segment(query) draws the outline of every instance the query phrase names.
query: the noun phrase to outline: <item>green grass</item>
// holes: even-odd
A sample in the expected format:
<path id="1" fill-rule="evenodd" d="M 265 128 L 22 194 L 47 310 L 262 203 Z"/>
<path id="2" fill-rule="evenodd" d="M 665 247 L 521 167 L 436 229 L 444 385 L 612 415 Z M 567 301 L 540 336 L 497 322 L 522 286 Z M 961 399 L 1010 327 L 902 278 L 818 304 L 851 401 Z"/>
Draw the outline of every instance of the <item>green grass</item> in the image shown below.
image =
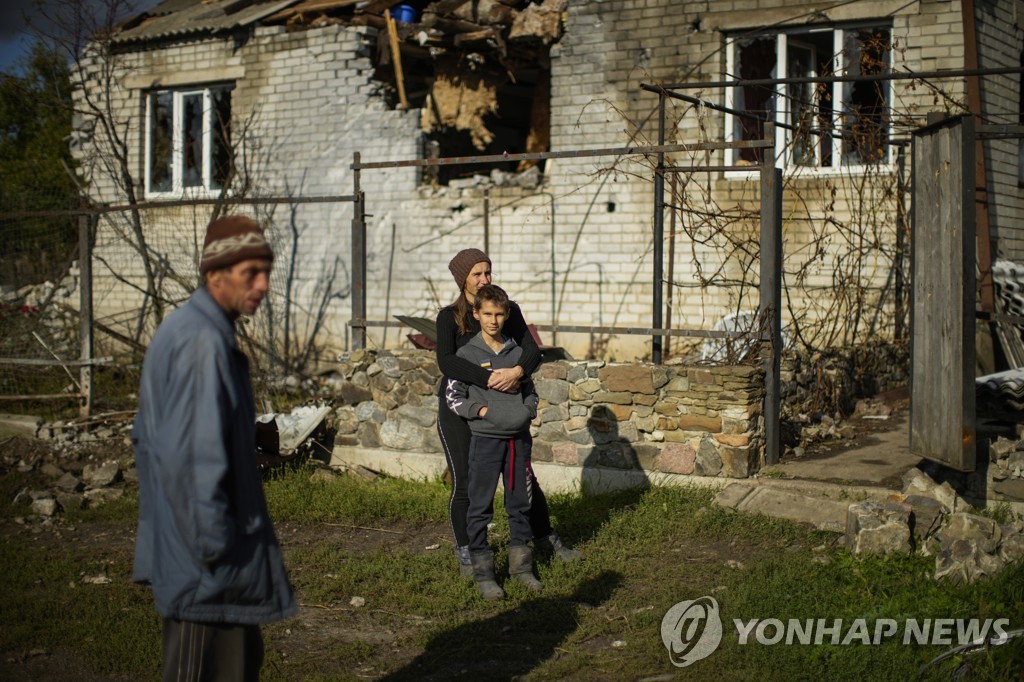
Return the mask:
<path id="1" fill-rule="evenodd" d="M 39 543 L 36 538 L 4 533 L 0 538 L 0 619 L 0 649 L 6 658 L 41 649 L 53 654 L 70 653 L 96 673 L 121 676 L 150 675 L 159 667 L 159 642 L 152 638 L 139 638 L 139 632 L 159 633 L 159 624 L 148 591 L 130 583 L 130 561 L 127 555 L 108 552 L 101 548 L 90 554 L 64 552 L 58 542 Z M 75 512 L 74 524 L 91 526 L 91 531 L 123 534 L 134 521 L 135 510 L 134 495 L 97 509 Z M 111 581 L 105 584 L 86 584 L 82 577 L 104 575 Z M 64 527 L 65 536 L 73 534 L 76 527 Z"/>
<path id="2" fill-rule="evenodd" d="M 446 521 L 448 492 L 441 483 L 419 483 L 396 479 L 384 479 L 371 485 L 357 479 L 341 476 L 329 482 L 308 480 L 313 468 L 301 466 L 292 470 L 279 470 L 272 475 L 265 488 L 269 506 L 275 519 L 302 522 L 320 522 L 343 519 L 351 523 L 404 521 L 415 524 Z"/>
<path id="3" fill-rule="evenodd" d="M 718 680 L 779 679 L 882 680 L 915 678 L 920 668 L 950 647 L 903 645 L 897 636 L 877 645 L 740 645 L 733 619 L 842 619 L 844 635 L 853 619 L 894 619 L 902 625 L 907 618 L 1007 618 L 1011 629 L 1024 627 L 1024 565 L 1017 563 L 995 579 L 960 587 L 933 582 L 934 560 L 917 555 L 859 559 L 836 547 L 836 536 L 778 520 L 724 510 L 712 505 L 713 492 L 696 488 L 667 488 L 602 495 L 551 495 L 548 501 L 561 533 L 585 552 L 586 561 L 567 564 L 544 559 L 536 567 L 546 589 L 538 596 L 509 583 L 506 601 L 483 603 L 470 582 L 457 576 L 450 544 L 428 550 L 446 524 L 448 491 L 440 484 L 383 480 L 371 483 L 345 477 L 328 482 L 312 482 L 305 467 L 276 474 L 265 487 L 275 521 L 315 531 L 327 523 L 402 529 L 402 540 L 387 546 L 353 547 L 342 533 L 286 549 L 289 571 L 304 609 L 304 617 L 268 626 L 264 680 L 424 679 L 453 677 L 547 680 L 636 679 L 654 675 Z M 147 592 L 128 583 L 128 563 L 106 564 L 111 585 L 81 585 L 80 575 L 95 573 L 108 558 L 49 550 L 41 554 L 32 541 L 21 536 L 3 544 L 4 595 L 0 602 L 0 656 L 39 647 L 71 651 L 97 673 L 149 679 L 159 668 L 159 625 Z M 662 617 L 676 602 L 709 595 L 719 602 L 725 633 L 719 650 L 681 672 L 671 664 L 659 633 Z M 969 658 L 960 657 L 927 670 L 924 679 L 948 679 L 963 662 L 971 666 L 967 679 L 1020 679 L 1024 671 L 1024 638 Z M 77 513 L 72 522 L 79 528 L 132 528 L 135 499 L 131 496 L 104 509 Z M 492 534 L 500 575 L 507 564 L 508 526 L 499 510 Z M 0 494 L 20 488 L 7 477 L 0 479 Z M 354 595 L 367 600 L 362 608 L 348 604 Z"/>

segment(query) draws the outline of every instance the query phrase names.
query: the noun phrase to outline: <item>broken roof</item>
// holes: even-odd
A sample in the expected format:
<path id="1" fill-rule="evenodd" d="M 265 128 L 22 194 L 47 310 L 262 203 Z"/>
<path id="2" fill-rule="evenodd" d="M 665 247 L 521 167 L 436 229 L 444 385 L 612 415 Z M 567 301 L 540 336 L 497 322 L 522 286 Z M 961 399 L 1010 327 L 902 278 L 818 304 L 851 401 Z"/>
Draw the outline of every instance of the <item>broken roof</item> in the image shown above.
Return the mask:
<path id="1" fill-rule="evenodd" d="M 253 25 L 284 25 L 290 30 L 301 30 L 327 24 L 367 25 L 383 29 L 386 25 L 384 12 L 401 4 L 403 8 L 400 35 L 403 39 L 414 38 L 421 45 L 489 46 L 503 52 L 509 42 L 522 45 L 549 45 L 560 38 L 567 0 L 444 0 L 397 3 L 392 0 L 166 0 L 155 7 L 123 23 L 114 33 L 113 41 L 121 46 L 156 41 L 162 41 L 228 33 Z"/>
<path id="2" fill-rule="evenodd" d="M 114 43 L 130 43 L 224 32 L 252 24 L 291 5 L 297 4 L 300 0 L 277 0 L 273 2 L 257 2 L 250 0 L 166 0 L 155 7 L 125 22 L 113 35 Z"/>

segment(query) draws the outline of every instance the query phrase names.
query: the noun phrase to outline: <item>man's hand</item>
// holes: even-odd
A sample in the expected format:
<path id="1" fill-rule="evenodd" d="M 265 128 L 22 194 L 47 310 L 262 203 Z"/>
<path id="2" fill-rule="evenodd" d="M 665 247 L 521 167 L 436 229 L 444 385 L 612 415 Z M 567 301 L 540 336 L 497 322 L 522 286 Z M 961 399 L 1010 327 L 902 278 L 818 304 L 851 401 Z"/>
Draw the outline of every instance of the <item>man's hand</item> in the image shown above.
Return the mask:
<path id="1" fill-rule="evenodd" d="M 484 418 L 488 412 L 488 406 L 483 406 L 485 407 L 481 407 L 479 411 L 477 416 L 480 418 Z"/>
<path id="2" fill-rule="evenodd" d="M 488 379 L 488 388 L 492 388 L 502 392 L 511 393 L 518 392 L 520 381 L 524 374 L 523 368 L 517 365 L 516 367 L 497 369 L 492 371 Z"/>

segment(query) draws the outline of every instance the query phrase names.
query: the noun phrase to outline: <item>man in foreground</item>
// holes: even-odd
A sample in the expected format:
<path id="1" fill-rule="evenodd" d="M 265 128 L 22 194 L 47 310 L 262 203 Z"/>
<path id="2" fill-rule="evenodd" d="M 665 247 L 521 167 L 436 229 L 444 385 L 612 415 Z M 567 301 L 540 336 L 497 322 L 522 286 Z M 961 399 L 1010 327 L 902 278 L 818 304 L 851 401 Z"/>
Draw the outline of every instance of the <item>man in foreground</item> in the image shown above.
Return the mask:
<path id="1" fill-rule="evenodd" d="M 151 586 L 157 611 L 163 619 L 164 680 L 257 680 L 265 651 L 259 625 L 291 616 L 298 610 L 268 513 L 255 453 L 255 411 L 247 360 L 236 343 L 234 323 L 239 316 L 254 314 L 268 291 L 273 254 L 258 225 L 246 217 L 228 215 L 208 226 L 200 267 L 203 285 L 160 325 L 145 355 L 139 393 L 139 407 L 132 433 L 140 485 L 139 514 L 133 580 Z"/>

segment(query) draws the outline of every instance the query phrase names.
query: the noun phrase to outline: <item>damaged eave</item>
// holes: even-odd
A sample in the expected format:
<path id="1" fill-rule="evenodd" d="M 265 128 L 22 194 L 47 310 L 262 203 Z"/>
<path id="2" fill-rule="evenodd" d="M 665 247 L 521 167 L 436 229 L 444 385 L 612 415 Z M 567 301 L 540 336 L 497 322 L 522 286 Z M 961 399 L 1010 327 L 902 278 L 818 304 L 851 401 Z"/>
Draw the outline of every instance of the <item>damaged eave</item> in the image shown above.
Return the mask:
<path id="1" fill-rule="evenodd" d="M 254 25 L 285 25 L 292 31 L 330 23 L 365 25 L 380 29 L 387 27 L 384 12 L 398 4 L 392 0 L 282 0 L 275 2 L 252 0 L 166 0 L 157 6 L 126 21 L 116 29 L 111 41 L 122 47 L 150 43 L 158 43 L 230 32 Z M 558 41 L 561 37 L 567 0 L 546 0 L 524 4 L 519 0 L 440 0 L 427 5 L 414 21 L 401 24 L 404 41 L 412 37 L 416 40 L 446 38 L 451 45 L 490 43 L 495 49 L 502 50 L 505 43 L 520 43 L 546 46 Z"/>
<path id="2" fill-rule="evenodd" d="M 399 32 L 403 40 L 440 40 L 452 45 L 478 42 L 489 39 L 497 47 L 507 42 L 529 43 L 546 46 L 558 41 L 562 34 L 567 0 L 548 0 L 524 5 L 518 0 L 440 0 L 427 5 L 412 22 L 399 22 Z M 298 0 L 264 18 L 264 23 L 284 25 L 291 30 L 300 30 L 329 23 L 369 26 L 386 31 L 385 11 L 398 4 L 393 0 Z"/>
<path id="3" fill-rule="evenodd" d="M 252 0 L 216 0 L 209 2 L 197 0 L 167 0 L 148 12 L 143 13 L 126 22 L 111 37 L 111 42 L 123 50 L 134 45 L 141 45 L 187 39 L 205 35 L 228 33 L 262 23 L 266 18 L 302 1 L 300 0 L 279 0 L 275 2 L 256 2 Z"/>

